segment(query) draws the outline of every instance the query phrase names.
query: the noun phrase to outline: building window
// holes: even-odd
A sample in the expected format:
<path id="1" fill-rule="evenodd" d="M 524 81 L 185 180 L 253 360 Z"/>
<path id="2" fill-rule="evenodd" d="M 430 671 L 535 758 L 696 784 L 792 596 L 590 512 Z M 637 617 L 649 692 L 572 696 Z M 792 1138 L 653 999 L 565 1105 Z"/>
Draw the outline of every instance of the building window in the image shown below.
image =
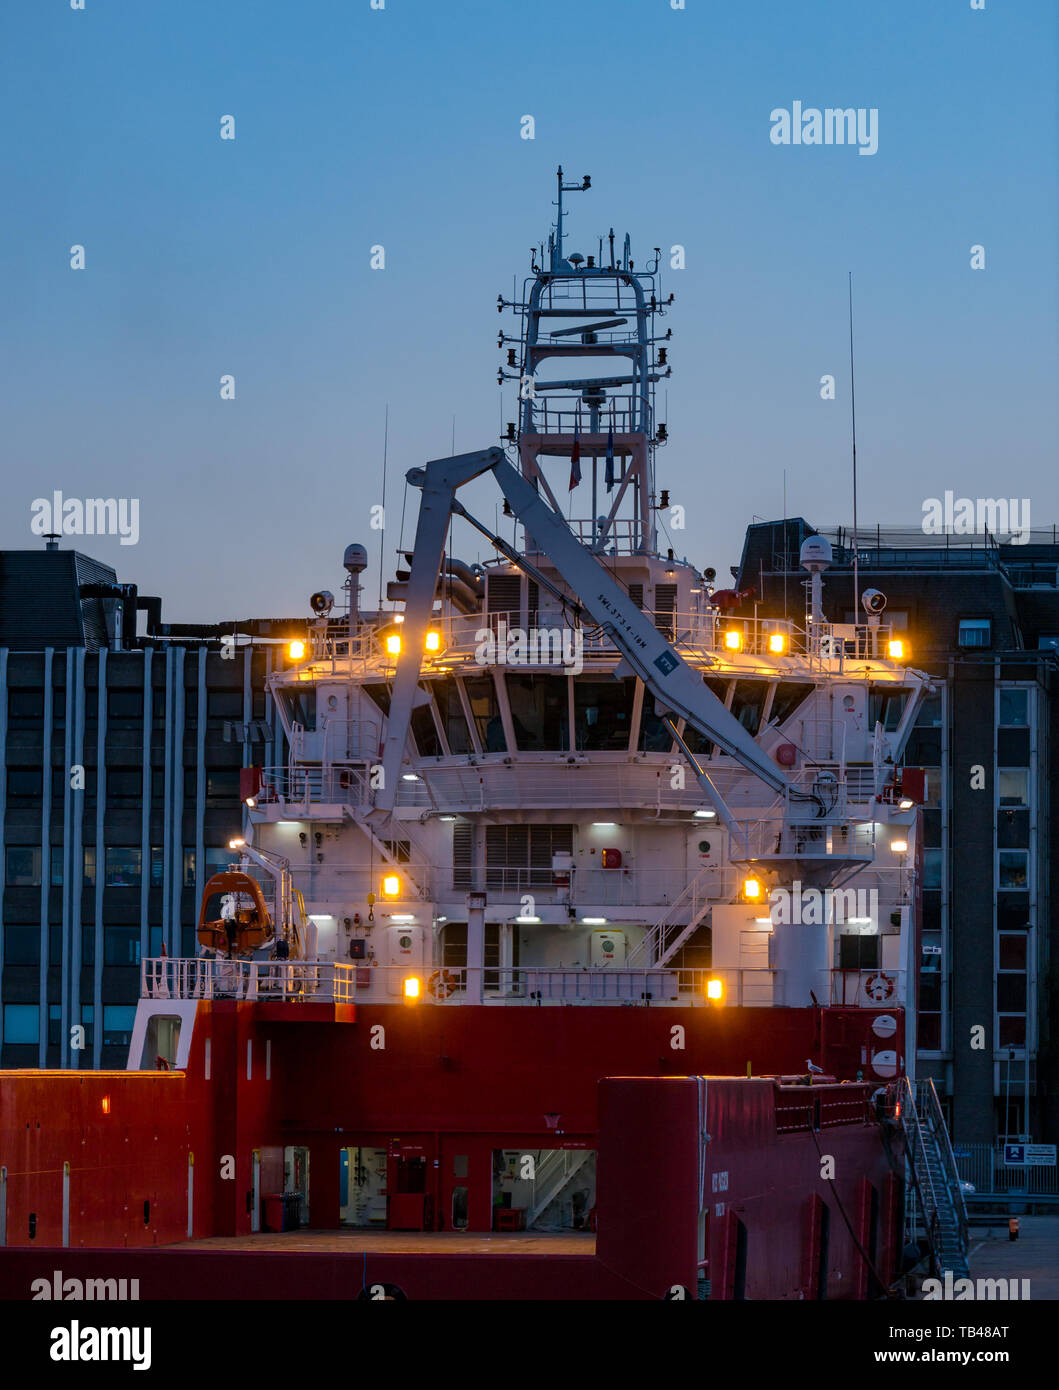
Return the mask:
<path id="1" fill-rule="evenodd" d="M 40 1019 L 40 1006 L 35 1004 L 6 1004 L 4 1008 L 4 1042 L 8 1044 L 35 1044 L 39 1043 Z"/>
<path id="2" fill-rule="evenodd" d="M 1028 850 L 1001 850 L 998 856 L 998 880 L 997 885 L 999 889 L 1025 890 L 1028 884 Z"/>
<path id="3" fill-rule="evenodd" d="M 39 886 L 41 882 L 42 851 L 40 847 L 7 846 L 6 855 L 6 882 L 8 886 Z"/>
<path id="4" fill-rule="evenodd" d="M 1000 806 L 1028 806 L 1028 771 L 1023 769 L 998 770 L 998 800 Z"/>
<path id="5" fill-rule="evenodd" d="M 52 886 L 61 886 L 64 878 L 64 846 L 50 846 L 50 882 Z"/>
<path id="6" fill-rule="evenodd" d="M 105 851 L 105 885 L 110 886 L 137 886 L 141 883 L 142 861 L 142 853 L 139 848 L 129 847 L 107 847 Z"/>
<path id="7" fill-rule="evenodd" d="M 112 768 L 107 771 L 106 786 L 108 801 L 140 800 L 143 786 L 143 774 L 139 768 Z"/>
<path id="8" fill-rule="evenodd" d="M 95 885 L 96 869 L 96 852 L 94 847 L 83 847 L 83 869 L 82 876 L 83 886 L 89 887 Z"/>
<path id="9" fill-rule="evenodd" d="M 11 798 L 32 798 L 38 800 L 42 797 L 43 773 L 42 768 L 24 767 L 8 767 L 7 772 L 7 795 Z"/>
<path id="10" fill-rule="evenodd" d="M 48 1036 L 47 1041 L 49 1047 L 58 1047 L 61 1041 L 61 1022 L 62 1010 L 60 1004 L 49 1004 L 48 1009 Z"/>
<path id="11" fill-rule="evenodd" d="M 82 928 L 81 951 L 81 966 L 90 966 L 95 964 L 95 946 L 96 930 L 94 924 L 84 924 Z"/>
<path id="12" fill-rule="evenodd" d="M 231 864 L 238 861 L 238 852 L 224 847 L 205 847 L 204 852 L 204 877 L 209 877 L 215 874 L 226 872 Z"/>
<path id="13" fill-rule="evenodd" d="M 109 966 L 134 966 L 140 963 L 140 935 L 138 927 L 104 927 L 104 963 Z"/>
<path id="14" fill-rule="evenodd" d="M 151 860 L 150 881 L 152 887 L 162 886 L 164 879 L 164 867 L 163 846 L 151 846 Z"/>
<path id="15" fill-rule="evenodd" d="M 962 648 L 988 648 L 991 644 L 991 620 L 987 618 L 968 618 L 959 620 L 958 627 L 957 645 Z"/>
<path id="16" fill-rule="evenodd" d="M 113 689 L 108 691 L 107 709 L 109 719 L 141 720 L 143 716 L 143 694 L 141 690 L 135 689 Z"/>
<path id="17" fill-rule="evenodd" d="M 1001 688 L 998 693 L 998 727 L 1028 727 L 1028 693 L 1027 689 Z"/>
<path id="18" fill-rule="evenodd" d="M 103 1005 L 103 1046 L 129 1046 L 135 1015 L 135 1006 L 115 1005 Z"/>
<path id="19" fill-rule="evenodd" d="M 44 707 L 44 692 L 42 688 L 24 688 L 22 689 L 11 689 L 9 693 L 8 713 L 10 720 L 29 720 L 38 721 L 42 719 Z"/>
<path id="20" fill-rule="evenodd" d="M 196 851 L 192 848 L 185 847 L 183 854 L 183 887 L 195 887 L 196 881 Z"/>
<path id="21" fill-rule="evenodd" d="M 239 801 L 240 787 L 240 768 L 206 770 L 206 804 L 213 807 Z"/>
<path id="22" fill-rule="evenodd" d="M 243 715 L 243 695 L 241 691 L 223 690 L 209 690 L 207 694 L 207 718 L 214 718 L 240 720 Z M 303 721 L 296 718 L 296 722 L 303 723 L 303 727 L 308 727 Z M 315 701 L 315 691 L 313 697 Z"/>
<path id="23" fill-rule="evenodd" d="M 93 1040 L 94 1018 L 94 1005 L 86 1004 L 81 1005 L 81 1026 L 85 1029 L 84 1043 L 86 1048 L 91 1047 Z"/>
<path id="24" fill-rule="evenodd" d="M 923 849 L 923 878 L 922 885 L 924 889 L 940 889 L 942 885 L 943 859 L 943 850 L 939 848 Z"/>

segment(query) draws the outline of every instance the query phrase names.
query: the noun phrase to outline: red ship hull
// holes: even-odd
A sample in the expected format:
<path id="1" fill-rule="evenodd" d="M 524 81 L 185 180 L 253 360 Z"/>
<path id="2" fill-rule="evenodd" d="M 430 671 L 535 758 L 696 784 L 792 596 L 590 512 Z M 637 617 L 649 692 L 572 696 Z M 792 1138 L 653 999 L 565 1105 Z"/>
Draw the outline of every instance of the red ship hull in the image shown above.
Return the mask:
<path id="1" fill-rule="evenodd" d="M 871 1077 L 871 1010 L 624 1008 L 598 1009 L 309 1005 L 199 1004 L 187 1068 L 179 1072 L 0 1072 L 0 1125 L 8 1250 L 0 1260 L 0 1294 L 28 1298 L 32 1279 L 101 1262 L 93 1253 L 106 1248 L 108 1275 L 143 1279 L 143 1297 L 195 1297 L 205 1285 L 241 1298 L 283 1286 L 298 1297 L 354 1296 L 367 1280 L 397 1286 L 409 1297 L 661 1297 L 673 1286 L 715 1298 L 865 1297 L 874 1287 L 854 1234 L 885 1283 L 895 1275 L 900 1245 L 901 1184 L 869 1100 L 881 1081 Z M 598 1154 L 597 1232 L 583 1253 L 538 1253 L 533 1242 L 511 1240 L 502 1255 L 465 1254 L 459 1242 L 493 1229 L 493 1153 L 518 1148 L 593 1148 Z M 391 1223 L 424 1229 L 418 1248 L 387 1250 L 349 1230 L 325 1253 L 255 1252 L 250 1195 L 256 1153 L 260 1193 L 282 1186 L 284 1147 L 307 1148 L 312 1164 L 308 1222 L 316 1232 L 340 1230 L 340 1151 L 355 1144 L 385 1149 Z M 751 1074 L 805 1075 L 808 1058 L 840 1084 L 805 1086 L 742 1079 Z M 454 1232 L 432 1252 L 428 1232 L 450 1230 L 455 1187 L 466 1189 L 467 1233 Z M 186 1241 L 188 1236 L 245 1238 L 245 1249 L 151 1249 Z"/>

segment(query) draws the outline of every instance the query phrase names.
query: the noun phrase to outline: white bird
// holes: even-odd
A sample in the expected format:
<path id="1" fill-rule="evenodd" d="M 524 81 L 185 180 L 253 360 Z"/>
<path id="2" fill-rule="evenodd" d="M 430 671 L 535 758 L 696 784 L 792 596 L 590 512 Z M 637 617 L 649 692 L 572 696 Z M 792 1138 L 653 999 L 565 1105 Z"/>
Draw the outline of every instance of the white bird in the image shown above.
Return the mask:
<path id="1" fill-rule="evenodd" d="M 824 1069 L 812 1063 L 811 1059 L 808 1059 L 806 1064 L 808 1069 L 811 1073 L 817 1073 L 822 1074 Z"/>

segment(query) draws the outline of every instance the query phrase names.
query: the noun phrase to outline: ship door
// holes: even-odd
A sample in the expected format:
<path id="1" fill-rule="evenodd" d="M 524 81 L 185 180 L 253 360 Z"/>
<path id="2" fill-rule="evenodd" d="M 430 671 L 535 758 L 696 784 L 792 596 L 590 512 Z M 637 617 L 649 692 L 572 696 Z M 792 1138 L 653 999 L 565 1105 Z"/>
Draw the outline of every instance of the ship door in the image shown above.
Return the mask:
<path id="1" fill-rule="evenodd" d="M 383 1228 L 386 1224 L 387 1190 L 387 1152 L 385 1148 L 353 1147 L 340 1150 L 340 1220 L 342 1225 Z"/>
<path id="2" fill-rule="evenodd" d="M 299 1226 L 309 1225 L 309 1151 L 308 1147 L 287 1146 L 284 1151 L 284 1194 L 298 1194 L 298 1203 Z"/>

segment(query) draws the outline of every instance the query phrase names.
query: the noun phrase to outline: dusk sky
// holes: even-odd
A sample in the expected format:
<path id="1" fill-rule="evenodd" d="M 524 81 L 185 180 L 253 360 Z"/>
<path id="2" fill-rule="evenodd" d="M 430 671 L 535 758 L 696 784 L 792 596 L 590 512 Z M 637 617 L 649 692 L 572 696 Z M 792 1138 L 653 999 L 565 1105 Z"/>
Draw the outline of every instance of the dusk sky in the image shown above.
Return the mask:
<path id="1" fill-rule="evenodd" d="M 491 446 L 514 407 L 497 389 L 497 302 L 550 228 L 556 164 L 594 186 L 570 199 L 567 249 L 592 252 L 609 227 L 630 235 L 638 266 L 654 247 L 685 246 L 687 269 L 666 272 L 673 375 L 658 395 L 672 443 L 659 454 L 659 483 L 687 507 L 686 556 L 727 576 L 751 519 L 782 516 L 785 468 L 789 510 L 824 526 L 851 521 L 847 271 L 854 272 L 860 522 L 918 526 L 929 496 L 1029 497 L 1034 527 L 1059 523 L 1057 392 L 1057 9 L 1052 0 L 961 0 L 724 4 L 714 0 L 559 0 L 390 0 L 378 11 L 366 0 L 84 0 L 7 0 L 0 15 L 3 331 L 0 346 L 4 495 L 0 547 L 38 549 L 30 508 L 39 496 L 139 498 L 139 540 L 63 537 L 164 601 L 163 617 L 174 622 L 306 613 L 311 590 L 340 587 L 345 544 L 368 545 L 370 592 L 378 585 L 379 534 L 369 529 L 369 507 L 382 501 L 383 412 L 389 403 L 387 578 L 395 560 L 406 470 L 452 451 L 462 451 Z M 793 104 L 878 109 L 878 151 L 771 143 L 770 112 Z M 469 501 L 491 523 L 499 493 L 481 483 Z M 486 544 L 464 530 L 463 559 L 488 558 Z M 837 400 L 819 399 L 823 374 L 836 375 Z M 535 117 L 535 140 L 519 138 L 523 115 Z M 235 400 L 220 399 L 223 375 L 235 376 Z M 219 138 L 224 115 L 235 117 L 235 140 Z M 85 247 L 85 269 L 70 269 L 72 246 Z M 410 493 L 404 540 L 412 538 L 416 495 Z M 369 265 L 374 244 L 385 246 L 385 270 Z M 985 268 L 970 268 L 974 245 L 985 247 Z"/>

